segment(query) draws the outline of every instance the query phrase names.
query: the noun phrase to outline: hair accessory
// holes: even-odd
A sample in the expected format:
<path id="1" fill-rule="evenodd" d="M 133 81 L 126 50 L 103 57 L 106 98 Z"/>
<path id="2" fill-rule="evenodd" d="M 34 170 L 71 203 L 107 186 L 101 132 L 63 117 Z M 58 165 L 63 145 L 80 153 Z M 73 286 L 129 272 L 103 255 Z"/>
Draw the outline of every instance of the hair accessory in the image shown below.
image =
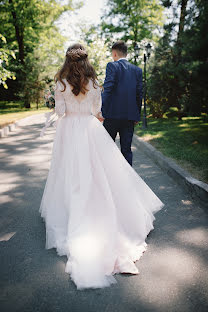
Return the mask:
<path id="1" fill-rule="evenodd" d="M 80 61 L 86 59 L 88 55 L 86 51 L 79 48 L 77 49 L 70 49 L 70 50 L 66 52 L 66 56 L 72 61 Z"/>

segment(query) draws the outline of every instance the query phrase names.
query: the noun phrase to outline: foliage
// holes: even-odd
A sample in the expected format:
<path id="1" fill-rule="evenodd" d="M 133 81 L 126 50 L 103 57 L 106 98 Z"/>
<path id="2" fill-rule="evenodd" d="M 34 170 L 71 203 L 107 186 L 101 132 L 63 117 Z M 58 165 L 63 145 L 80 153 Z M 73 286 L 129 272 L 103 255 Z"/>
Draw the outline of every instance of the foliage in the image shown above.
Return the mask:
<path id="1" fill-rule="evenodd" d="M 107 4 L 107 8 L 103 14 L 101 26 L 103 35 L 111 44 L 113 40 L 121 39 L 129 43 L 130 53 L 133 58 L 135 44 L 136 44 L 144 39 L 148 39 L 155 40 L 158 36 L 158 32 L 160 28 L 163 24 L 163 8 L 158 0 L 108 0 Z"/>
<path id="2" fill-rule="evenodd" d="M 17 81 L 12 83 L 9 81 L 8 85 L 10 89 L 9 93 L 3 92 L 3 97 L 9 99 L 12 93 L 13 98 L 19 98 L 24 100 L 25 107 L 30 107 L 30 102 L 41 97 L 40 95 L 43 89 L 47 79 L 51 79 L 55 72 L 55 68 L 60 61 L 60 55 L 63 54 L 63 45 L 65 38 L 61 36 L 58 29 L 55 24 L 56 20 L 66 11 L 73 10 L 80 6 L 79 2 L 76 7 L 71 0 L 62 4 L 57 0 L 6 0 L 0 2 L 0 6 L 2 22 L 0 25 L 0 31 L 7 39 L 8 45 L 12 50 L 16 50 L 16 61 L 12 62 L 9 69 L 16 73 Z"/>
<path id="3" fill-rule="evenodd" d="M 8 87 L 5 80 L 10 79 L 11 79 L 15 80 L 16 78 L 14 74 L 15 73 L 13 73 L 4 67 L 9 65 L 9 56 L 11 56 L 15 59 L 16 57 L 14 51 L 11 50 L 4 46 L 2 47 L 0 47 L 0 85 L 3 84 L 3 86 L 6 90 Z M 0 39 L 3 43 L 5 46 L 6 42 L 6 38 L 2 35 L 0 33 Z"/>
<path id="4" fill-rule="evenodd" d="M 190 1 L 185 0 L 177 2 L 180 7 L 179 17 L 176 10 L 174 14 L 173 21 L 165 25 L 164 30 L 164 34 L 160 41 L 155 53 L 155 58 L 154 65 L 151 70 L 151 77 L 148 85 L 149 95 L 149 100 L 152 114 L 156 117 L 160 117 L 172 107 L 176 107 L 176 114 L 179 119 L 186 115 L 200 116 L 201 112 L 208 113 L 208 91 L 207 87 L 208 83 L 208 59 L 207 55 L 208 43 L 208 2 L 204 0 L 200 0 Z M 163 2 L 170 7 L 174 5 L 174 1 Z M 173 22 L 177 18 L 179 23 Z M 178 26 L 178 30 L 176 34 L 176 26 Z"/>
<path id="5" fill-rule="evenodd" d="M 102 85 L 104 81 L 105 76 L 106 66 L 109 61 L 112 61 L 111 57 L 110 57 L 108 48 L 104 41 L 101 39 L 97 38 L 96 41 L 93 42 L 88 45 L 89 59 L 91 63 L 95 69 L 97 74 L 99 83 Z"/>
<path id="6" fill-rule="evenodd" d="M 108 46 L 105 42 L 104 39 L 102 39 L 100 35 L 100 31 L 98 27 L 92 24 L 87 26 L 85 25 L 80 25 L 81 35 L 81 39 L 83 43 L 84 46 L 87 46 L 88 56 L 89 54 L 89 60 L 92 65 L 95 69 L 98 79 L 100 85 L 102 85 L 104 81 L 105 75 L 106 66 L 108 62 L 112 61 L 110 49 L 109 51 Z"/>

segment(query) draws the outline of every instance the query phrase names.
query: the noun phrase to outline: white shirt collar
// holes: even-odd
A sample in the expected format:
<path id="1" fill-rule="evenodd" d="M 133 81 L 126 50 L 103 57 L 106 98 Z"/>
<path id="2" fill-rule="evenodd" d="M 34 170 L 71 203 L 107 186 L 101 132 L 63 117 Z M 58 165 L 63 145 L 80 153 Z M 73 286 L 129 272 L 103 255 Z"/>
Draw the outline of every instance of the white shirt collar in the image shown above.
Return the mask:
<path id="1" fill-rule="evenodd" d="M 123 60 L 121 59 L 128 60 L 124 57 L 120 58 L 116 61 Z"/>

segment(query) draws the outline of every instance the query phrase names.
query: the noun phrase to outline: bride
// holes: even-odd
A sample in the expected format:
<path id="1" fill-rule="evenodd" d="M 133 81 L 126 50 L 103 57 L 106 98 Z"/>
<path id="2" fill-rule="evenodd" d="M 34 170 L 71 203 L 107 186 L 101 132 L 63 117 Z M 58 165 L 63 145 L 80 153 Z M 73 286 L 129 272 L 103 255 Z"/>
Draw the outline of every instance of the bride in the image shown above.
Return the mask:
<path id="1" fill-rule="evenodd" d="M 46 249 L 56 248 L 58 255 L 67 255 L 67 261 L 65 270 L 70 276 L 78 289 L 91 288 L 103 288 L 117 282 L 114 276 L 117 273 L 124 273 L 139 274 L 135 263 L 142 255 L 147 246 L 145 240 L 148 234 L 153 228 L 154 214 L 163 207 L 162 203 L 126 160 L 113 140 L 100 121 L 103 121 L 101 110 L 101 90 L 97 84 L 95 71 L 89 62 L 86 50 L 79 43 L 68 48 L 64 64 L 61 69 L 56 75 L 55 106 L 55 112 L 58 118 L 54 140 L 51 163 L 39 211 L 44 219 L 46 228 Z"/>

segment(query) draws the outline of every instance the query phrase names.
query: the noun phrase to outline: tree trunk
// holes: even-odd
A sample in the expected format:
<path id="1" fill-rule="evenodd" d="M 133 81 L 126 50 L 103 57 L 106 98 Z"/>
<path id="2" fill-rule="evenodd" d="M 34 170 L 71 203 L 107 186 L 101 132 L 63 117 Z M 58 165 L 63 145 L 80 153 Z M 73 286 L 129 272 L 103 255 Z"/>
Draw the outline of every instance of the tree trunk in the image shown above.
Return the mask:
<path id="1" fill-rule="evenodd" d="M 187 4 L 188 0 L 182 0 L 181 3 L 181 12 L 180 16 L 179 29 L 178 33 L 177 42 L 179 39 L 181 34 L 183 33 L 184 29 L 185 22 L 186 12 Z"/>
<path id="2" fill-rule="evenodd" d="M 182 0 L 181 3 L 181 11 L 180 15 L 179 28 L 177 36 L 176 46 L 178 47 L 178 56 L 180 59 L 180 57 L 182 50 L 182 37 L 184 30 L 185 23 L 186 11 L 188 0 Z"/>
<path id="3" fill-rule="evenodd" d="M 185 23 L 186 13 L 187 6 L 188 0 L 181 0 L 181 6 L 180 17 L 179 26 L 176 43 L 175 46 L 175 64 L 176 68 L 180 65 L 181 61 L 183 45 L 183 36 Z M 182 118 L 183 112 L 180 101 L 181 99 L 182 94 L 184 93 L 184 89 L 182 88 L 181 87 L 179 83 L 175 83 L 177 84 L 176 104 L 176 105 L 178 108 L 178 120 L 181 120 Z M 180 75 L 179 73 L 175 75 L 176 82 L 180 80 Z"/>
<path id="4" fill-rule="evenodd" d="M 11 10 L 14 23 L 15 30 L 17 42 L 18 42 L 19 52 L 19 58 L 21 62 L 21 64 L 24 64 L 24 41 L 23 30 L 19 27 L 17 18 L 15 10 L 13 4 L 13 0 L 9 0 L 9 2 L 11 6 Z"/>
<path id="5" fill-rule="evenodd" d="M 18 44 L 19 54 L 19 59 L 24 68 L 25 65 L 25 61 L 24 56 L 25 58 L 24 49 L 24 26 L 20 27 L 18 22 L 18 18 L 15 10 L 13 0 L 9 0 L 9 3 L 11 7 L 11 11 L 13 19 L 13 23 L 15 28 L 16 39 Z M 26 91 L 24 98 L 24 106 L 25 108 L 29 108 L 31 107 L 30 103 L 29 98 Z M 24 71 L 25 70 L 21 70 L 22 82 L 24 86 L 26 79 Z"/>
<path id="6" fill-rule="evenodd" d="M 24 107 L 27 108 L 31 108 L 30 102 L 28 98 L 28 96 L 26 93 L 24 100 Z"/>

